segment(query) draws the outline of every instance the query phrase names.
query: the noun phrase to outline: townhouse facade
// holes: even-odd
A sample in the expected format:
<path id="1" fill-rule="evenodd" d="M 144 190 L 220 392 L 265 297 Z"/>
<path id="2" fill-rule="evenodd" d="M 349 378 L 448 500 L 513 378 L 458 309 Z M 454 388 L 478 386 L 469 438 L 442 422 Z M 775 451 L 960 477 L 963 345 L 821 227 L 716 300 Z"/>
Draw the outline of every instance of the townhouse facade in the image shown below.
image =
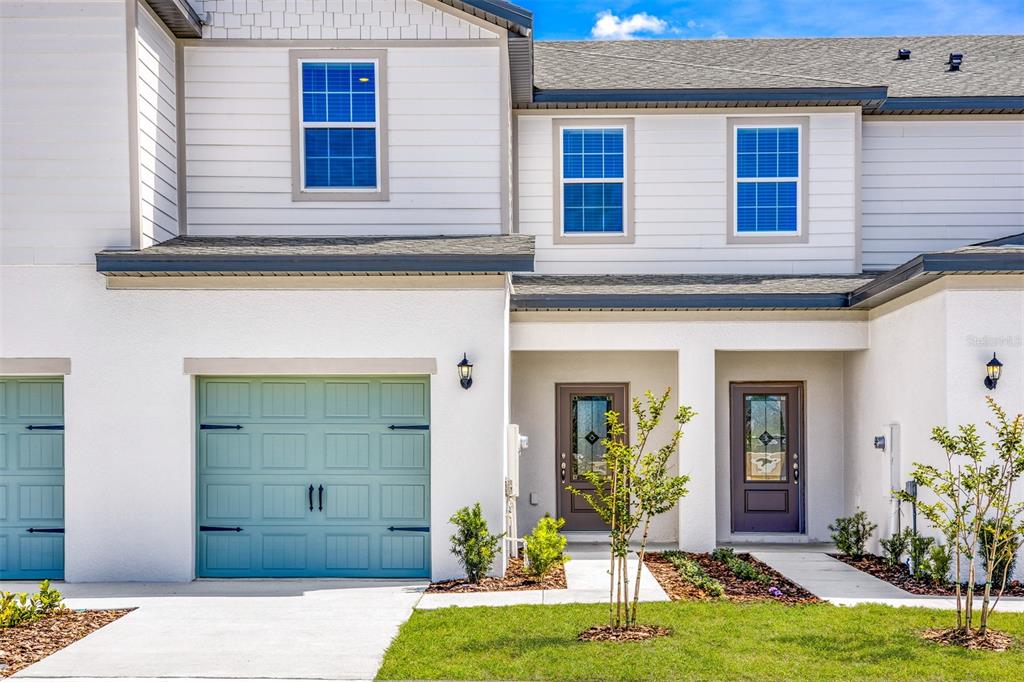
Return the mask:
<path id="1" fill-rule="evenodd" d="M 59 4 L 32 0 L 2 4 L 0 317 L 0 570 L 4 578 L 181 581 L 202 577 L 454 577 L 460 569 L 448 550 L 449 516 L 479 500 L 492 528 L 526 531 L 544 514 L 559 515 L 577 539 L 603 533 L 595 514 L 565 488 L 601 464 L 604 415 L 651 390 L 697 410 L 673 466 L 691 478 L 689 495 L 653 528 L 653 541 L 704 552 L 720 542 L 820 542 L 834 518 L 864 508 L 886 535 L 909 520 L 892 498 L 916 461 L 938 461 L 931 426 L 985 421 L 987 393 L 1014 413 L 1024 409 L 1024 39 L 1014 36 L 602 42 L 535 41 L 532 14 L 502 0 L 103 0 Z M 995 388 L 982 384 L 994 356 L 1003 366 Z"/>

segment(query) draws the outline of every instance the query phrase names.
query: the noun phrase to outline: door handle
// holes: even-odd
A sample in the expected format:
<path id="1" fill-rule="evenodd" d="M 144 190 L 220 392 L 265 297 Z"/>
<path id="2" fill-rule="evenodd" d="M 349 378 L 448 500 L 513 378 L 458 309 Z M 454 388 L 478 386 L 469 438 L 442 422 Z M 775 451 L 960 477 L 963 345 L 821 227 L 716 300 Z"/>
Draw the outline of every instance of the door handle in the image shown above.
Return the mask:
<path id="1" fill-rule="evenodd" d="M 798 454 L 793 452 L 793 480 L 794 484 L 798 484 L 800 475 L 799 466 Z"/>
<path id="2" fill-rule="evenodd" d="M 561 455 L 562 460 L 560 464 L 560 475 L 561 481 L 563 484 L 566 480 L 567 466 L 565 459 L 565 455 L 563 452 Z"/>
<path id="3" fill-rule="evenodd" d="M 308 490 L 309 507 L 309 511 L 313 511 L 313 498 L 314 486 L 310 483 Z"/>
<path id="4" fill-rule="evenodd" d="M 319 511 L 323 511 L 323 498 L 324 486 L 320 485 L 318 489 L 319 497 Z"/>

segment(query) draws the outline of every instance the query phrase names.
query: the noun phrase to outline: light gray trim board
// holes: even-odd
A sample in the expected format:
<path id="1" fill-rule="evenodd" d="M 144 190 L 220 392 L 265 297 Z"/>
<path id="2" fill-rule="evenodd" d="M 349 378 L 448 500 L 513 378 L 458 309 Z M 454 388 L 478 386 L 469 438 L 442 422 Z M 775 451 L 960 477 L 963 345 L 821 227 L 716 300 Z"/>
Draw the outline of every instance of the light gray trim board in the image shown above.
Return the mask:
<path id="1" fill-rule="evenodd" d="M 125 29 L 127 60 L 127 72 L 126 76 L 128 121 L 130 208 L 129 225 L 131 246 L 136 249 L 141 248 L 142 242 L 139 155 L 138 87 L 137 20 L 138 0 L 126 0 L 125 5 L 126 18 Z"/>
<path id="2" fill-rule="evenodd" d="M 201 46 L 250 48 L 254 47 L 279 48 L 327 49 L 401 48 L 444 47 L 496 47 L 501 43 L 501 38 L 461 39 L 238 39 L 209 38 L 205 39 L 184 39 L 180 42 L 187 47 Z"/>
<path id="3" fill-rule="evenodd" d="M 67 375 L 71 374 L 71 358 L 6 358 L 0 357 L 0 375 L 15 376 L 21 375 L 26 376 L 46 376 Z"/>
<path id="4" fill-rule="evenodd" d="M 184 358 L 183 367 L 186 375 L 215 375 L 226 376 L 249 375 L 328 376 L 351 375 L 408 375 L 437 374 L 437 358 L 283 358 Z"/>
<path id="5" fill-rule="evenodd" d="M 586 118 L 557 118 L 552 120 L 552 162 L 553 172 L 552 203 L 553 207 L 552 224 L 553 243 L 565 245 L 572 244 L 627 244 L 635 242 L 634 217 L 635 213 L 634 170 L 635 165 L 634 160 L 635 120 L 631 118 L 612 118 L 588 117 Z M 625 169 L 624 188 L 624 230 L 622 234 L 600 235 L 593 233 L 585 233 L 578 235 L 563 234 L 562 195 L 562 129 L 576 127 L 624 127 L 624 165 Z"/>
<path id="6" fill-rule="evenodd" d="M 389 196 L 387 62 L 387 50 L 361 50 L 347 49 L 325 50 L 301 50 L 293 49 L 288 52 L 289 74 L 289 93 L 291 125 L 292 200 L 298 202 L 350 202 L 389 201 Z M 300 90 L 301 79 L 299 71 L 300 60 L 319 60 L 374 60 L 377 64 L 376 94 L 377 98 L 378 187 L 377 191 L 312 191 L 303 189 L 302 178 L 302 128 L 300 116 Z"/>
<path id="7" fill-rule="evenodd" d="M 188 235 L 187 208 L 187 153 L 184 76 L 185 71 L 184 60 L 184 48 L 179 40 L 175 44 L 175 75 L 176 115 L 177 169 L 178 230 L 179 235 Z"/>
<path id="8" fill-rule="evenodd" d="M 726 119 L 727 152 L 726 165 L 726 199 L 727 225 L 726 244 L 741 244 L 747 246 L 758 244 L 784 244 L 807 243 L 809 239 L 809 223 L 808 219 L 809 201 L 809 116 L 791 116 L 765 117 L 754 116 L 750 117 L 731 117 Z M 736 233 L 735 163 L 735 128 L 749 125 L 768 126 L 799 126 L 799 195 L 798 235 L 768 235 L 764 236 L 742 235 Z"/>

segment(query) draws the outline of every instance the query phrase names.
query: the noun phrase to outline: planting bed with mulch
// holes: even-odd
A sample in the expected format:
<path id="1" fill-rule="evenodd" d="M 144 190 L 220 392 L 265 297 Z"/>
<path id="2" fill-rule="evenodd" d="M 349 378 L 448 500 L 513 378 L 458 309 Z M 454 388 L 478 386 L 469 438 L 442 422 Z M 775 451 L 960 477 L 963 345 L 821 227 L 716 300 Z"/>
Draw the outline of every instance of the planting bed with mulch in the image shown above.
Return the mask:
<path id="1" fill-rule="evenodd" d="M 944 585 L 937 585 L 926 579 L 915 578 L 904 564 L 894 567 L 889 566 L 882 557 L 870 554 L 857 559 L 845 555 L 831 554 L 830 556 L 851 566 L 913 594 L 929 596 L 955 596 L 955 585 L 951 583 Z M 1003 595 L 1009 597 L 1024 597 L 1024 584 L 1015 580 L 1007 585 Z M 980 586 L 975 595 L 980 595 L 982 590 Z M 994 587 L 992 593 L 997 593 Z M 962 588 L 966 591 L 966 585 Z"/>
<path id="2" fill-rule="evenodd" d="M 567 589 L 564 567 L 560 565 L 551 569 L 548 574 L 542 578 L 537 578 L 525 572 L 522 558 L 510 558 L 508 567 L 504 577 L 484 577 L 479 584 L 473 584 L 464 579 L 458 579 L 431 583 L 426 592 L 458 593 L 475 592 L 513 591 L 559 589 Z"/>
<path id="3" fill-rule="evenodd" d="M 699 564 L 709 576 L 719 581 L 724 587 L 724 598 L 733 601 L 756 601 L 767 600 L 791 604 L 816 603 L 820 600 L 767 565 L 748 554 L 737 554 L 736 557 L 754 565 L 772 580 L 766 584 L 753 580 L 745 580 L 738 577 L 723 563 L 707 553 L 681 553 L 687 558 Z M 672 600 L 692 600 L 713 599 L 709 595 L 682 577 L 671 563 L 659 553 L 645 555 L 645 564 Z"/>
<path id="4" fill-rule="evenodd" d="M 608 625 L 595 626 L 587 629 L 578 636 L 578 640 L 582 642 L 638 642 L 668 636 L 672 633 L 669 628 L 653 625 L 639 624 L 627 629 L 618 629 Z"/>
<path id="5" fill-rule="evenodd" d="M 126 614 L 130 610 L 98 610 L 84 611 L 62 610 L 53 613 L 35 621 L 11 628 L 0 628 L 0 677 L 8 677 L 20 670 L 71 644 Z"/>

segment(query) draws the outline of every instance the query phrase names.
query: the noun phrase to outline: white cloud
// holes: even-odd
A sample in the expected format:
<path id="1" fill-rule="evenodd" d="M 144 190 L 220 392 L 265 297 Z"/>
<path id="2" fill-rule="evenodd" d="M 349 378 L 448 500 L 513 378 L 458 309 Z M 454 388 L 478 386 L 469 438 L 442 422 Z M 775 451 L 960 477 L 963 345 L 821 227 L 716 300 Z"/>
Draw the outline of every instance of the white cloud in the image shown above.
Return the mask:
<path id="1" fill-rule="evenodd" d="M 596 39 L 607 40 L 628 40 L 638 38 L 640 34 L 651 35 L 657 35 L 665 33 L 669 28 L 668 22 L 655 16 L 650 15 L 645 12 L 636 13 L 627 17 L 620 17 L 614 14 L 609 9 L 598 13 L 596 22 L 591 31 L 591 35 Z"/>

